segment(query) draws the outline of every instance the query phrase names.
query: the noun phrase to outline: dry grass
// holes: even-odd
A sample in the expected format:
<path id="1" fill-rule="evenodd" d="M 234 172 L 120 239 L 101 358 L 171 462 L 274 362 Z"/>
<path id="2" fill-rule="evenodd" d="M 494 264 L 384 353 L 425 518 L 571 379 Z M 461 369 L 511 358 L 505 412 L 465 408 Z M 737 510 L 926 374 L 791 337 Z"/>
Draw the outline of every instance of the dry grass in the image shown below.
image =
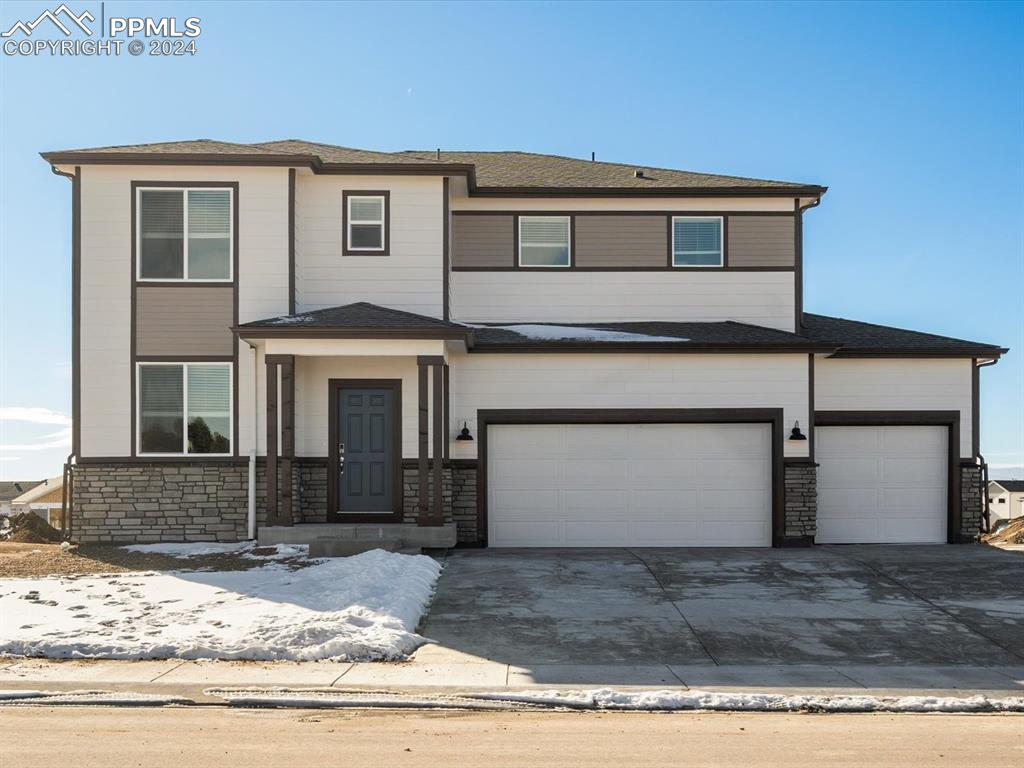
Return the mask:
<path id="1" fill-rule="evenodd" d="M 266 565 L 266 561 L 243 558 L 235 554 L 222 554 L 182 559 L 160 554 L 131 552 L 120 547 L 109 545 L 74 545 L 66 552 L 62 551 L 60 545 L 11 542 L 0 542 L 0 578 L 16 578 L 58 575 L 73 575 L 138 571 L 205 570 L 246 570 Z M 293 568 L 309 564 L 305 559 L 290 559 L 280 562 Z M 257 548 L 255 554 L 265 554 Z"/>

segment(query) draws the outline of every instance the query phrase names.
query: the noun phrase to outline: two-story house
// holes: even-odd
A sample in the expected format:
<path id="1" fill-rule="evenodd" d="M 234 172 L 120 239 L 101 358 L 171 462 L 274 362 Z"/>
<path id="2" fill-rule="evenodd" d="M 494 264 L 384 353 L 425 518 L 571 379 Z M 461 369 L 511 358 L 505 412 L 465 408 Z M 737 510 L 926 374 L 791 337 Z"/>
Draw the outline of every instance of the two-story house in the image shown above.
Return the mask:
<path id="1" fill-rule="evenodd" d="M 303 541 L 332 536 L 390 536 L 411 545 L 563 546 L 758 546 L 850 542 L 955 542 L 975 536 L 983 508 L 978 411 L 979 371 L 1006 351 L 999 347 L 803 312 L 803 215 L 821 201 L 825 187 L 511 152 L 367 151 L 294 140 L 245 145 L 203 140 L 44 153 L 55 172 L 71 179 L 73 202 L 73 532 L 80 541 L 232 540 Z"/>

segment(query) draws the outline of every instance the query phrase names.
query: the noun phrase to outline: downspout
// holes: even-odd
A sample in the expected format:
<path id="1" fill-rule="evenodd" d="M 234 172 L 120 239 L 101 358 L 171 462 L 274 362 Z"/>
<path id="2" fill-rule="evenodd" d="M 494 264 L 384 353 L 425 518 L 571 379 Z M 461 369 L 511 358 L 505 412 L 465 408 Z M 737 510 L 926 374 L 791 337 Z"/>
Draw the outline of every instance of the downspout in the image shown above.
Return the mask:
<path id="1" fill-rule="evenodd" d="M 61 515 L 61 539 L 65 541 L 70 540 L 72 528 L 73 492 L 74 481 L 73 468 L 73 460 L 77 457 L 73 451 L 68 455 L 64 464 L 62 478 Z M 51 165 L 51 173 L 68 179 L 74 185 L 78 179 L 77 174 L 59 170 L 56 166 Z M 72 430 L 78 429 L 79 425 L 72 423 Z"/>
<path id="2" fill-rule="evenodd" d="M 982 478 L 981 486 L 982 524 L 984 533 L 991 533 L 991 521 L 989 505 L 988 487 L 989 481 L 989 468 L 987 462 L 979 451 L 977 458 L 980 463 Z M 986 362 L 977 364 L 978 368 L 990 366 L 995 364 L 998 360 L 991 360 Z M 980 424 L 980 414 L 975 417 L 978 418 Z"/>
<path id="3" fill-rule="evenodd" d="M 257 353 L 256 346 L 246 340 L 251 353 L 253 390 L 252 395 L 252 428 L 250 442 L 248 469 L 248 504 L 247 531 L 248 539 L 252 540 L 256 539 L 256 472 L 258 401 L 257 396 L 258 389 L 257 370 Z"/>

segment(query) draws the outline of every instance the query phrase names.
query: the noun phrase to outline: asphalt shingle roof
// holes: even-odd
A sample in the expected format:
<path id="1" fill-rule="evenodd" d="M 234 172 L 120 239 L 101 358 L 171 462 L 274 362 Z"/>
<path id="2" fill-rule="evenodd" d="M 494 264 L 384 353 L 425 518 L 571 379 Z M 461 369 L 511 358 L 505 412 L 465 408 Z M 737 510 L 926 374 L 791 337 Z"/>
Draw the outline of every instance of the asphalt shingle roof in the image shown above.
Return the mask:
<path id="1" fill-rule="evenodd" d="M 35 487 L 39 485 L 42 481 L 0 481 L 0 502 L 5 501 L 10 501 Z"/>
<path id="2" fill-rule="evenodd" d="M 387 308 L 366 302 L 359 302 L 346 305 L 254 321 L 240 325 L 242 329 L 270 328 L 377 329 L 399 330 L 403 329 L 418 330 L 466 330 L 465 325 L 404 311 Z"/>
<path id="3" fill-rule="evenodd" d="M 822 194 L 826 188 L 808 184 L 659 168 L 637 164 L 614 163 L 561 156 L 517 151 L 442 151 L 410 150 L 398 152 L 381 152 L 292 139 L 248 144 L 199 139 L 195 140 L 77 149 L 42 153 L 48 162 L 88 162 L 89 157 L 120 155 L 145 162 L 145 155 L 164 161 L 221 155 L 239 162 L 247 155 L 255 162 L 260 156 L 284 163 L 323 165 L 370 164 L 419 166 L 445 165 L 463 170 L 472 169 L 473 188 L 478 190 L 535 189 L 590 190 L 621 190 L 625 193 L 678 189 L 706 190 L 710 193 L 737 190 L 762 191 L 766 193 Z"/>
<path id="4" fill-rule="evenodd" d="M 994 479 L 990 481 L 998 484 L 1006 490 L 1010 492 L 1024 492 L 1024 480 L 1002 480 Z"/>
<path id="5" fill-rule="evenodd" d="M 809 339 L 824 342 L 834 342 L 841 346 L 843 351 L 866 353 L 871 352 L 903 352 L 963 354 L 977 353 L 980 357 L 1007 351 L 997 345 L 969 341 L 922 332 L 827 316 L 805 313 L 803 317 L 803 335 Z"/>

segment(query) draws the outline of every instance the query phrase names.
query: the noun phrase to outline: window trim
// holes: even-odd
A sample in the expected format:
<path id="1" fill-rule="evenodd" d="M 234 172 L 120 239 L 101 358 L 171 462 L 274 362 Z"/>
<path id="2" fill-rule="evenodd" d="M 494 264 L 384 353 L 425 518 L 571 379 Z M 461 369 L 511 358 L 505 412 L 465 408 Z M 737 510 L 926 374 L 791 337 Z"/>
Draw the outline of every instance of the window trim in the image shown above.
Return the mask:
<path id="1" fill-rule="evenodd" d="M 721 215 L 671 215 L 669 223 L 670 236 L 669 265 L 674 269 L 721 269 L 726 267 L 726 232 L 725 217 Z M 720 239 L 719 258 L 719 264 L 676 264 L 676 236 L 675 223 L 680 220 L 702 221 L 717 220 L 719 224 Z"/>
<path id="2" fill-rule="evenodd" d="M 353 190 L 343 190 L 342 197 L 342 256 L 390 256 L 390 190 Z M 352 223 L 378 223 L 376 222 L 352 222 L 350 214 L 350 202 L 351 198 L 383 198 L 382 247 L 378 248 L 359 248 L 351 246 L 351 235 L 350 231 Z"/>
<path id="3" fill-rule="evenodd" d="M 181 457 L 199 460 L 210 458 L 231 457 L 235 456 L 235 441 L 234 437 L 235 417 L 234 365 L 232 361 L 220 360 L 198 361 L 135 361 L 135 438 L 136 457 Z M 141 370 L 143 366 L 180 366 L 182 371 L 183 419 L 183 452 L 144 452 L 141 445 L 142 427 Z M 229 450 L 225 453 L 188 453 L 188 370 L 189 366 L 225 366 L 228 370 L 228 390 L 229 398 L 228 407 L 229 421 L 228 430 Z"/>
<path id="4" fill-rule="evenodd" d="M 207 186 L 197 186 L 188 184 L 174 185 L 157 185 L 151 183 L 135 185 L 135 214 L 133 223 L 135 231 L 135 257 L 136 282 L 145 283 L 174 283 L 183 284 L 208 283 L 231 284 L 235 279 L 235 223 L 236 187 L 218 184 Z M 142 191 L 181 191 L 183 196 L 183 278 L 155 277 L 148 278 L 142 276 L 142 229 L 141 222 L 142 212 L 141 195 Z M 188 278 L 188 206 L 187 195 L 188 191 L 225 191 L 229 193 L 229 245 L 228 256 L 229 276 L 225 278 Z"/>
<path id="5" fill-rule="evenodd" d="M 516 267 L 523 269 L 571 269 L 574 265 L 574 253 L 573 242 L 574 236 L 573 216 L 561 214 L 548 214 L 544 212 L 517 214 L 515 218 L 515 233 Z M 535 219 L 560 219 L 565 221 L 567 226 L 567 262 L 563 264 L 524 264 L 522 258 L 523 249 L 522 234 L 522 222 L 524 218 Z"/>

